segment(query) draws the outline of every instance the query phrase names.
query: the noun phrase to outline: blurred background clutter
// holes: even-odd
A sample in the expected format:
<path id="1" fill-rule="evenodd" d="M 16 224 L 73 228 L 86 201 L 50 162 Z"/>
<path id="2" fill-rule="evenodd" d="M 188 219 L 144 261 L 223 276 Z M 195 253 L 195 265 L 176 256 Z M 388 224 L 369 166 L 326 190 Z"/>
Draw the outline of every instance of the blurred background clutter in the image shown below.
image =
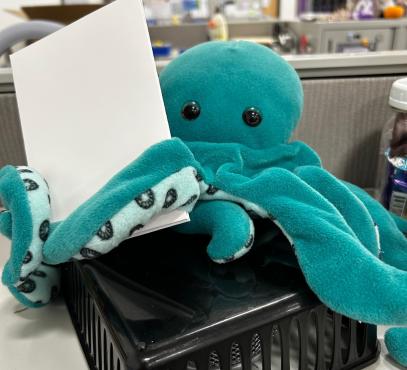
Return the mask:
<path id="1" fill-rule="evenodd" d="M 403 50 L 407 49 L 407 20 L 406 16 L 407 0 L 283 0 L 143 0 L 155 57 L 161 61 L 169 60 L 193 45 L 210 40 L 231 40 L 244 39 L 264 44 L 282 54 L 361 53 L 380 51 Z M 21 27 L 9 28 L 14 25 L 37 20 L 52 22 L 47 32 L 74 21 L 104 5 L 109 1 L 95 0 L 1 0 L 0 5 L 0 50 L 2 54 L 0 66 L 8 66 L 8 54 L 40 38 L 45 31 L 38 31 L 39 24 L 30 26 L 23 32 L 25 40 L 10 37 L 10 32 L 22 33 Z M 7 50 L 1 50 L 1 44 L 5 29 L 8 33 L 6 42 L 16 41 L 14 45 L 8 45 Z M 27 29 L 32 31 L 32 37 Z"/>

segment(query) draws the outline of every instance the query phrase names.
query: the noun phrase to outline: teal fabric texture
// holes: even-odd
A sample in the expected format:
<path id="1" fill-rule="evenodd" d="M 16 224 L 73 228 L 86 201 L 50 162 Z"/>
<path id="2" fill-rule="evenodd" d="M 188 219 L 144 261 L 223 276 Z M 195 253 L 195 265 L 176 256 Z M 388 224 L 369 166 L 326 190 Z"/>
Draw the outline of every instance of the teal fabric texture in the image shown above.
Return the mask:
<path id="1" fill-rule="evenodd" d="M 360 188 L 337 179 L 325 170 L 317 154 L 304 143 L 288 141 L 300 118 L 303 105 L 303 94 L 299 78 L 291 66 L 269 48 L 248 42 L 207 42 L 188 50 L 168 65 L 161 74 L 160 81 L 167 114 L 173 139 L 156 144 L 112 178 L 106 185 L 62 222 L 49 225 L 47 238 L 43 242 L 39 267 L 60 264 L 71 259 L 94 258 L 112 249 L 135 230 L 142 227 L 155 215 L 175 209 L 184 209 L 190 212 L 191 222 L 177 227 L 178 232 L 209 235 L 208 255 L 217 263 L 227 263 L 250 252 L 255 236 L 252 217 L 270 218 L 280 228 L 293 246 L 298 262 L 311 289 L 331 309 L 355 319 L 370 323 L 402 326 L 407 324 L 407 242 L 403 233 L 407 231 L 407 222 L 391 214 Z M 6 167 L 0 173 L 0 196 L 7 210 L 0 217 L 0 231 L 12 239 L 12 255 L 3 272 L 3 281 L 23 304 L 33 307 L 50 301 L 57 276 L 48 279 L 35 270 L 22 275 L 24 259 L 34 240 L 43 198 L 32 198 L 20 173 L 14 167 Z M 406 328 L 392 329 L 385 339 L 395 360 L 405 365 L 407 349 Z M 25 294 L 30 289 L 19 287 L 31 279 L 41 287 Z M 41 285 L 36 276 L 42 276 Z"/>
<path id="2" fill-rule="evenodd" d="M 303 95 L 299 78 L 292 67 L 266 47 L 260 47 L 254 43 L 242 42 L 210 42 L 188 50 L 166 67 L 160 74 L 160 82 L 172 135 L 187 141 L 194 141 L 224 143 L 226 137 L 228 142 L 239 143 L 244 136 L 246 146 L 256 148 L 266 148 L 287 141 L 298 122 L 302 111 Z M 242 124 L 242 114 L 249 106 L 258 109 L 262 115 L 262 122 L 255 130 L 250 126 Z M 194 120 L 186 121 L 180 114 L 183 105 L 194 100 L 200 105 L 200 115 Z"/>
<path id="3" fill-rule="evenodd" d="M 4 268 L 3 273 L 2 280 L 5 285 L 15 284 L 19 279 L 24 259 L 32 239 L 33 229 L 31 211 L 25 187 L 23 180 L 20 176 L 18 170 L 11 166 L 6 166 L 0 170 L 0 190 L 2 202 L 6 210 L 0 215 L 2 220 L 6 219 L 6 226 L 9 233 L 10 223 L 11 220 L 11 228 L 19 231 L 12 235 L 12 245 L 10 258 Z M 12 219 L 10 216 L 12 213 Z"/>
<path id="4" fill-rule="evenodd" d="M 138 195 L 142 194 L 167 177 L 184 168 L 190 166 L 198 167 L 197 163 L 190 152 L 180 140 L 175 139 L 163 142 L 150 148 L 116 175 L 101 189 L 92 197 L 76 210 L 52 232 L 44 248 L 44 258 L 46 263 L 55 264 L 65 262 L 80 251 L 100 229 L 108 221 L 124 207 L 133 201 Z M 163 158 L 169 159 L 163 162 Z"/>
<path id="5" fill-rule="evenodd" d="M 391 354 L 395 360 L 403 366 L 407 367 L 407 352 L 404 344 L 407 343 L 407 332 L 406 328 L 392 328 L 387 331 L 385 338 L 385 342 L 388 349 Z"/>

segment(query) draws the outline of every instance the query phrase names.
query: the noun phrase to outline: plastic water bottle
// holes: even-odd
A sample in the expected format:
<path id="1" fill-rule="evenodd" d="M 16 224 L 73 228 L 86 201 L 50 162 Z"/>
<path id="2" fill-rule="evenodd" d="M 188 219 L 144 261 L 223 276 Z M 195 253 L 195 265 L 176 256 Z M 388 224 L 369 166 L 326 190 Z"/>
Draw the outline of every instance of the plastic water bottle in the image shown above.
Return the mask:
<path id="1" fill-rule="evenodd" d="M 392 86 L 389 98 L 389 104 L 392 108 L 394 112 L 393 116 L 385 125 L 382 134 L 380 145 L 380 152 L 378 168 L 378 182 L 379 196 L 384 206 L 396 214 L 407 218 L 407 77 L 394 82 Z"/>

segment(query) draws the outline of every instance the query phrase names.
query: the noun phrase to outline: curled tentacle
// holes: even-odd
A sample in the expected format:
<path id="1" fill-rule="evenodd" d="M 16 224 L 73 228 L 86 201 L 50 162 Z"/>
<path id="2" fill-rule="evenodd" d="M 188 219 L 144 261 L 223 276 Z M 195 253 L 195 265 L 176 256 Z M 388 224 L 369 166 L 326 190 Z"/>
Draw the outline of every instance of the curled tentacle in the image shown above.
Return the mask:
<path id="1" fill-rule="evenodd" d="M 18 167 L 6 166 L 0 172 L 0 197 L 6 209 L 0 216 L 0 231 L 11 239 L 12 245 L 10 258 L 4 267 L 2 279 L 3 283 L 8 286 L 13 295 L 26 306 L 37 307 L 48 302 L 51 297 L 51 285 L 55 287 L 54 292 L 59 289 L 59 273 L 54 268 L 42 266 L 43 258 L 43 247 L 50 233 L 50 214 L 51 214 L 48 185 L 38 172 L 28 167 Z M 42 279 L 38 279 L 41 274 Z M 42 270 L 46 269 L 47 273 Z"/>
<path id="2" fill-rule="evenodd" d="M 401 328 L 392 328 L 387 331 L 385 335 L 385 341 L 387 348 L 394 359 L 402 365 L 407 367 L 407 327 Z"/>
<path id="3" fill-rule="evenodd" d="M 15 285 L 9 287 L 11 292 L 20 302 L 26 306 L 35 308 L 43 306 L 52 300 L 58 295 L 60 288 L 60 270 L 59 266 L 48 265 L 41 263 L 39 267 L 29 274 L 27 278 Z"/>
<path id="4" fill-rule="evenodd" d="M 254 228 L 253 223 L 246 211 L 237 204 L 225 201 L 214 200 L 200 202 L 190 214 L 191 221 L 177 227 L 177 231 L 189 234 L 207 234 L 212 237 L 207 249 L 209 257 L 216 262 L 221 263 L 229 262 L 240 257 L 248 252 L 252 246 L 254 241 Z"/>

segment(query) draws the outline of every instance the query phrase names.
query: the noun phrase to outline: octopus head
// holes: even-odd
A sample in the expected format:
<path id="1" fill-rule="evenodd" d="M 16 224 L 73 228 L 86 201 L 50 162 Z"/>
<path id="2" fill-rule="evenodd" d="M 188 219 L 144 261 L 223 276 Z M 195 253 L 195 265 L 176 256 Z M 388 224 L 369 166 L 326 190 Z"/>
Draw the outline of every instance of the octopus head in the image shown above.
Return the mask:
<path id="1" fill-rule="evenodd" d="M 164 101 L 172 135 L 187 141 L 199 141 L 217 143 L 240 143 L 253 148 L 264 148 L 287 142 L 301 115 L 303 103 L 303 94 L 300 81 L 294 69 L 282 58 L 268 48 L 254 43 L 241 41 L 232 42 L 209 42 L 193 47 L 171 62 L 161 73 L 160 80 Z"/>

